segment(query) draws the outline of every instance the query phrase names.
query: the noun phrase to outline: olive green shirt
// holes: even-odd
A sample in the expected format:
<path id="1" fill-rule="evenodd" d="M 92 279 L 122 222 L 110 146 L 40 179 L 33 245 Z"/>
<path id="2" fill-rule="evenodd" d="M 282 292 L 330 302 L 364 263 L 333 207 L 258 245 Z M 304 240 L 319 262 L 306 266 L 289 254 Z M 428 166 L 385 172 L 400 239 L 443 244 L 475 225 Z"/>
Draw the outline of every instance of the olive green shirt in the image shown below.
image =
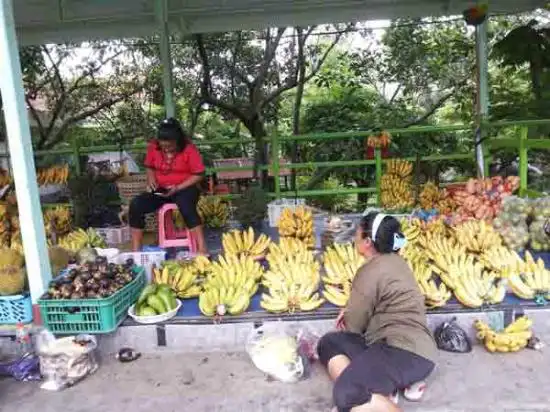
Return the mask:
<path id="1" fill-rule="evenodd" d="M 357 333 L 364 334 L 368 345 L 378 341 L 385 340 L 388 345 L 409 351 L 434 362 L 437 356 L 437 349 L 431 332 L 428 328 L 424 298 L 407 263 L 398 254 L 380 254 L 370 260 L 359 269 L 353 282 L 351 293 L 344 315 L 346 330 Z"/>

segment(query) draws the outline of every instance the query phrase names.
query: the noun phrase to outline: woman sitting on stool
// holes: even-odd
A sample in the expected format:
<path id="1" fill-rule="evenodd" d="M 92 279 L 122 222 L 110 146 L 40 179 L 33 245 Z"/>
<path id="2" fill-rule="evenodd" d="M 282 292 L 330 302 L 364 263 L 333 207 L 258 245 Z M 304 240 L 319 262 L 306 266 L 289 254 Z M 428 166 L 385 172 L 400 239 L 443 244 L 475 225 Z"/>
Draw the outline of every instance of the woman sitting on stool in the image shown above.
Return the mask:
<path id="1" fill-rule="evenodd" d="M 369 260 L 358 271 L 353 281 L 349 301 L 338 317 L 336 326 L 342 331 L 330 333 L 322 337 L 318 345 L 319 359 L 328 370 L 331 379 L 335 382 L 333 390 L 333 400 L 338 412 L 396 412 L 400 410 L 391 398 L 402 389 L 407 399 L 419 400 L 425 386 L 422 382 L 434 369 L 437 349 L 430 331 L 427 326 L 424 298 L 407 263 L 396 253 L 404 246 L 405 240 L 400 231 L 400 224 L 395 218 L 379 213 L 371 213 L 362 218 L 355 236 L 355 242 L 358 252 Z"/>
<path id="2" fill-rule="evenodd" d="M 200 192 L 198 185 L 204 178 L 205 168 L 200 153 L 189 137 L 185 133 L 177 120 L 170 118 L 162 122 L 158 128 L 157 138 L 149 143 L 144 164 L 147 170 L 147 182 L 148 192 L 140 194 L 131 201 L 129 211 L 129 223 L 131 228 L 132 244 L 133 251 L 141 250 L 143 238 L 143 230 L 145 226 L 145 215 L 156 211 L 167 203 L 175 203 L 179 210 L 189 230 L 194 233 L 197 244 L 197 253 L 208 254 L 201 220 L 197 208 Z"/>

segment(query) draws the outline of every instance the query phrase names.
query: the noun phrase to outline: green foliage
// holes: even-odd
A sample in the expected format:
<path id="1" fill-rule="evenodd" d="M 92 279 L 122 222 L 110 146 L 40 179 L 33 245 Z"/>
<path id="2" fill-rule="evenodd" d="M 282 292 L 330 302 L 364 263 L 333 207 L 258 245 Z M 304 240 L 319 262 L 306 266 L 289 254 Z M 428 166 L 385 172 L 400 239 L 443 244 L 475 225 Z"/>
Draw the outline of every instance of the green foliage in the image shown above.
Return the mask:
<path id="1" fill-rule="evenodd" d="M 353 196 L 345 195 L 325 195 L 323 196 L 312 196 L 307 198 L 307 203 L 312 206 L 331 212 L 341 212 L 349 209 L 352 205 Z M 344 189 L 345 185 L 342 184 L 339 179 L 334 176 L 329 176 L 312 189 L 332 190 L 339 189 Z M 312 176 L 309 174 L 307 175 L 303 175 L 297 176 L 297 184 L 298 190 L 305 189 Z"/>

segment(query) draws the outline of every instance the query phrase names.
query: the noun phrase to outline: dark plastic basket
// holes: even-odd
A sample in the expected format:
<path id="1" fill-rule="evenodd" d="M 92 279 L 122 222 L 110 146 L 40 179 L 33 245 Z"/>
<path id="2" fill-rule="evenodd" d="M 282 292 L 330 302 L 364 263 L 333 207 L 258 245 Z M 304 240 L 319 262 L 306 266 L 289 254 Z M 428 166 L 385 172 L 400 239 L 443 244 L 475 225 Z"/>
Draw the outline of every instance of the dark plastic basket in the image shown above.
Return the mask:
<path id="1" fill-rule="evenodd" d="M 109 297 L 98 299 L 70 299 L 65 300 L 39 299 L 38 303 L 40 307 L 41 315 L 44 326 L 54 334 L 79 334 L 83 333 L 98 334 L 114 332 L 127 315 L 127 310 L 137 299 L 146 282 L 145 272 L 143 266 L 135 270 L 136 275 L 133 281 Z"/>

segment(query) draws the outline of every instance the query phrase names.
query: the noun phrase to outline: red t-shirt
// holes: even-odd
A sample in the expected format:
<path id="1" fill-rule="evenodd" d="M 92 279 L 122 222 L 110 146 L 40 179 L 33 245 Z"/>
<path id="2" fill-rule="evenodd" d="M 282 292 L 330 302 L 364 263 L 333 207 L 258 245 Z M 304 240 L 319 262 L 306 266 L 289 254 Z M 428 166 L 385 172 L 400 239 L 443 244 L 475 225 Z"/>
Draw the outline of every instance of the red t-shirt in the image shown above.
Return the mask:
<path id="1" fill-rule="evenodd" d="M 148 146 L 144 164 L 146 168 L 153 169 L 157 182 L 160 187 L 168 187 L 178 185 L 182 183 L 194 175 L 198 175 L 204 173 L 205 167 L 201 156 L 196 146 L 190 143 L 187 144 L 184 150 L 175 154 L 174 158 L 170 160 L 166 159 L 165 155 L 158 147 L 156 140 L 152 140 Z"/>

